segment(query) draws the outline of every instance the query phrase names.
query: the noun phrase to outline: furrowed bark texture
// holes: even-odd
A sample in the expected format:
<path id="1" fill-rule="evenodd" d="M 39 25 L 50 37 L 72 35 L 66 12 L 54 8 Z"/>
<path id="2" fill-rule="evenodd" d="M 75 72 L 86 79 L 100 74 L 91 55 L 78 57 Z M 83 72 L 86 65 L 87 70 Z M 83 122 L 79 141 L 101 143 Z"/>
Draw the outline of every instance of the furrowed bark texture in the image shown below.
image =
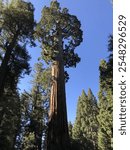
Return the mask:
<path id="1" fill-rule="evenodd" d="M 66 98 L 65 89 L 64 69 L 64 66 L 62 49 L 60 49 L 59 52 L 58 56 L 56 61 L 53 62 L 52 67 L 52 79 L 53 79 L 51 91 L 50 106 L 49 120 L 48 131 L 47 146 L 47 150 L 67 150 L 71 149 L 68 147 L 70 146 L 69 141 L 68 127 L 67 118 Z"/>

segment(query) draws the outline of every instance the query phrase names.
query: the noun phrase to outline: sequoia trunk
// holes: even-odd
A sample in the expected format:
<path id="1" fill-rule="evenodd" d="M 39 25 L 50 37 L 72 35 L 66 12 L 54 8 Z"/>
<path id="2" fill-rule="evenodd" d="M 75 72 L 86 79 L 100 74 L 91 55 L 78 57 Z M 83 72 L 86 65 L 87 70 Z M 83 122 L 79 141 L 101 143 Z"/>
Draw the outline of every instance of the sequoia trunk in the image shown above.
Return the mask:
<path id="1" fill-rule="evenodd" d="M 52 85 L 51 90 L 50 107 L 49 120 L 48 131 L 47 146 L 47 150 L 69 150 L 69 136 L 68 131 L 67 112 L 66 103 L 65 84 L 64 69 L 63 54 L 62 49 L 60 49 L 59 52 L 58 56 L 56 61 L 53 61 L 52 68 Z"/>

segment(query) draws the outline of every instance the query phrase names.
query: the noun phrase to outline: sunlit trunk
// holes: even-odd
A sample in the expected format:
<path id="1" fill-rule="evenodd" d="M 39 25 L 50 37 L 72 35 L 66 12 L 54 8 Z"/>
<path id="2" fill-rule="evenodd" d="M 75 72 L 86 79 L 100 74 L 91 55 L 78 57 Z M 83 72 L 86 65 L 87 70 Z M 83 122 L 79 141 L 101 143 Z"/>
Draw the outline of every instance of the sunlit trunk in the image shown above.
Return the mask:
<path id="1" fill-rule="evenodd" d="M 68 128 L 67 115 L 66 100 L 65 87 L 64 70 L 64 66 L 62 49 L 60 49 L 59 52 L 57 59 L 53 62 L 52 67 L 52 82 L 51 93 L 50 104 L 49 123 L 48 131 L 47 146 L 47 150 L 69 150 L 69 141 Z"/>

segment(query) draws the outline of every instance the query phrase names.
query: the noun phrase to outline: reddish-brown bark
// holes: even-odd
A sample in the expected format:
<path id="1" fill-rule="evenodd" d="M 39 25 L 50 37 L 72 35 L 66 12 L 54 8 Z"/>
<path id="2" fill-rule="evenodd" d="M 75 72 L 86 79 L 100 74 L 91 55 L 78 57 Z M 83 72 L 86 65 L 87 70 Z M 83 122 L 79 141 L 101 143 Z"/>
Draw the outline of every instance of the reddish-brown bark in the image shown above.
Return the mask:
<path id="1" fill-rule="evenodd" d="M 53 61 L 52 68 L 52 85 L 51 90 L 50 107 L 49 118 L 48 135 L 47 146 L 47 150 L 69 150 L 69 138 L 68 129 L 67 116 L 66 99 L 65 88 L 64 69 L 64 64 L 63 59 L 62 48 L 58 55 L 56 61 Z"/>

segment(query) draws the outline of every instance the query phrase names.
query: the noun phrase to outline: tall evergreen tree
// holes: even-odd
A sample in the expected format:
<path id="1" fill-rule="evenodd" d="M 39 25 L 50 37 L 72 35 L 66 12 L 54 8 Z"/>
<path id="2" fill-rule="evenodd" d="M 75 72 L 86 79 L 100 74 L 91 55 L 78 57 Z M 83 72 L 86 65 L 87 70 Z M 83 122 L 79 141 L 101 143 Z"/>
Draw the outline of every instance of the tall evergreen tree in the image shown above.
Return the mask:
<path id="1" fill-rule="evenodd" d="M 97 144 L 98 124 L 97 119 L 98 111 L 96 98 L 94 96 L 91 90 L 89 88 L 88 92 L 88 96 L 83 89 L 81 96 L 79 98 L 77 108 L 77 113 L 76 118 L 73 129 L 73 138 L 78 141 L 80 142 L 81 148 L 79 149 L 88 150 L 97 150 Z"/>
<path id="2" fill-rule="evenodd" d="M 31 91 L 29 92 L 24 92 L 21 97 L 21 130 L 18 136 L 19 138 L 16 147 L 27 150 L 42 150 L 46 143 L 45 144 L 47 126 L 48 120 L 48 110 L 49 106 L 50 88 L 50 78 L 51 80 L 50 73 L 50 69 L 44 69 L 42 63 L 38 63 L 35 68 L 35 73 L 33 81 L 33 86 Z M 19 144 L 20 141 L 21 143 L 21 145 L 17 145 Z M 45 81 L 49 80 L 48 81 L 48 82 Z M 46 86 L 45 84 L 46 82 Z"/>
<path id="3" fill-rule="evenodd" d="M 30 71 L 29 63 L 27 62 L 31 59 L 30 58 L 26 49 L 26 45 L 29 41 L 32 45 L 33 43 L 33 30 L 34 24 L 33 13 L 34 9 L 31 3 L 23 2 L 25 1 L 20 0 L 5 2 L 4 0 L 0 0 L 0 146 L 1 150 L 5 150 L 8 149 L 13 150 L 14 148 L 16 137 L 18 133 L 18 129 L 20 126 L 20 100 L 17 85 L 20 78 L 24 74 L 28 74 Z"/>
<path id="4" fill-rule="evenodd" d="M 70 121 L 68 124 L 69 134 L 71 146 L 71 150 L 77 150 L 81 149 L 81 145 L 80 145 L 79 141 L 78 141 L 74 139 L 73 138 L 73 125 Z"/>
<path id="5" fill-rule="evenodd" d="M 74 51 L 75 47 L 79 46 L 82 41 L 82 32 L 80 28 L 80 23 L 76 16 L 68 14 L 68 9 L 66 8 L 61 9 L 60 4 L 56 1 L 52 1 L 50 5 L 50 7 L 44 7 L 42 11 L 42 17 L 40 21 L 37 26 L 36 35 L 38 39 L 42 44 L 42 57 L 47 63 L 51 63 L 52 67 L 52 85 L 51 89 L 50 108 L 49 118 L 48 139 L 47 150 L 69 150 L 69 142 L 68 127 L 67 118 L 66 105 L 65 84 L 65 79 L 64 66 L 68 68 L 69 67 L 76 67 L 76 62 L 77 64 L 80 60 L 80 59 L 76 53 L 74 53 Z"/>
<path id="6" fill-rule="evenodd" d="M 21 47 L 17 47 L 15 51 L 11 54 L 10 58 L 11 58 L 8 65 L 8 74 L 6 78 L 6 82 L 4 86 L 4 91 L 2 95 L 1 94 L 0 109 L 0 145 L 1 149 L 13 149 L 15 141 L 19 126 L 20 126 L 20 102 L 19 93 L 17 87 L 19 80 L 24 74 L 28 74 L 30 71 L 30 67 L 28 62 L 30 59 L 30 57 L 27 52 L 25 48 Z M 7 147 L 8 145 L 8 148 Z"/>
<path id="7" fill-rule="evenodd" d="M 104 60 L 101 61 L 99 69 L 100 71 L 100 83 L 99 100 L 99 110 L 98 120 L 99 124 L 98 141 L 99 149 L 102 150 L 111 150 L 113 149 L 112 145 L 113 131 L 113 95 L 113 53 L 112 55 L 113 49 L 113 37 L 111 36 L 109 37 L 108 46 L 108 50 L 110 53 L 109 58 L 108 56 L 108 61 Z"/>
<path id="8" fill-rule="evenodd" d="M 1 98 L 3 91 L 4 93 L 4 89 L 7 79 L 6 81 L 8 73 L 9 75 L 8 69 L 10 60 L 11 62 L 12 56 L 12 55 L 17 56 L 17 51 L 23 49 L 25 49 L 27 43 L 31 43 L 31 45 L 34 45 L 33 39 L 34 25 L 35 25 L 34 18 L 34 8 L 32 4 L 28 2 L 26 2 L 22 0 L 12 0 L 8 2 L 5 2 L 5 0 L 0 0 L 0 53 L 1 59 L 0 66 L 0 96 Z M 15 53 L 16 51 L 16 55 Z"/>
<path id="9" fill-rule="evenodd" d="M 34 21 L 33 13 L 34 9 L 32 4 L 21 0 L 12 0 L 10 1 L 0 0 L 0 146 L 1 150 L 5 150 L 8 149 L 13 150 L 14 148 L 16 137 L 18 133 L 18 129 L 20 126 L 20 100 L 18 91 L 17 86 L 19 80 L 23 75 L 24 74 L 29 74 L 30 70 L 29 63 L 30 57 L 27 52 L 26 47 L 27 43 L 31 43 L 31 45 L 34 45 L 33 40 L 33 29 L 35 24 Z"/>

